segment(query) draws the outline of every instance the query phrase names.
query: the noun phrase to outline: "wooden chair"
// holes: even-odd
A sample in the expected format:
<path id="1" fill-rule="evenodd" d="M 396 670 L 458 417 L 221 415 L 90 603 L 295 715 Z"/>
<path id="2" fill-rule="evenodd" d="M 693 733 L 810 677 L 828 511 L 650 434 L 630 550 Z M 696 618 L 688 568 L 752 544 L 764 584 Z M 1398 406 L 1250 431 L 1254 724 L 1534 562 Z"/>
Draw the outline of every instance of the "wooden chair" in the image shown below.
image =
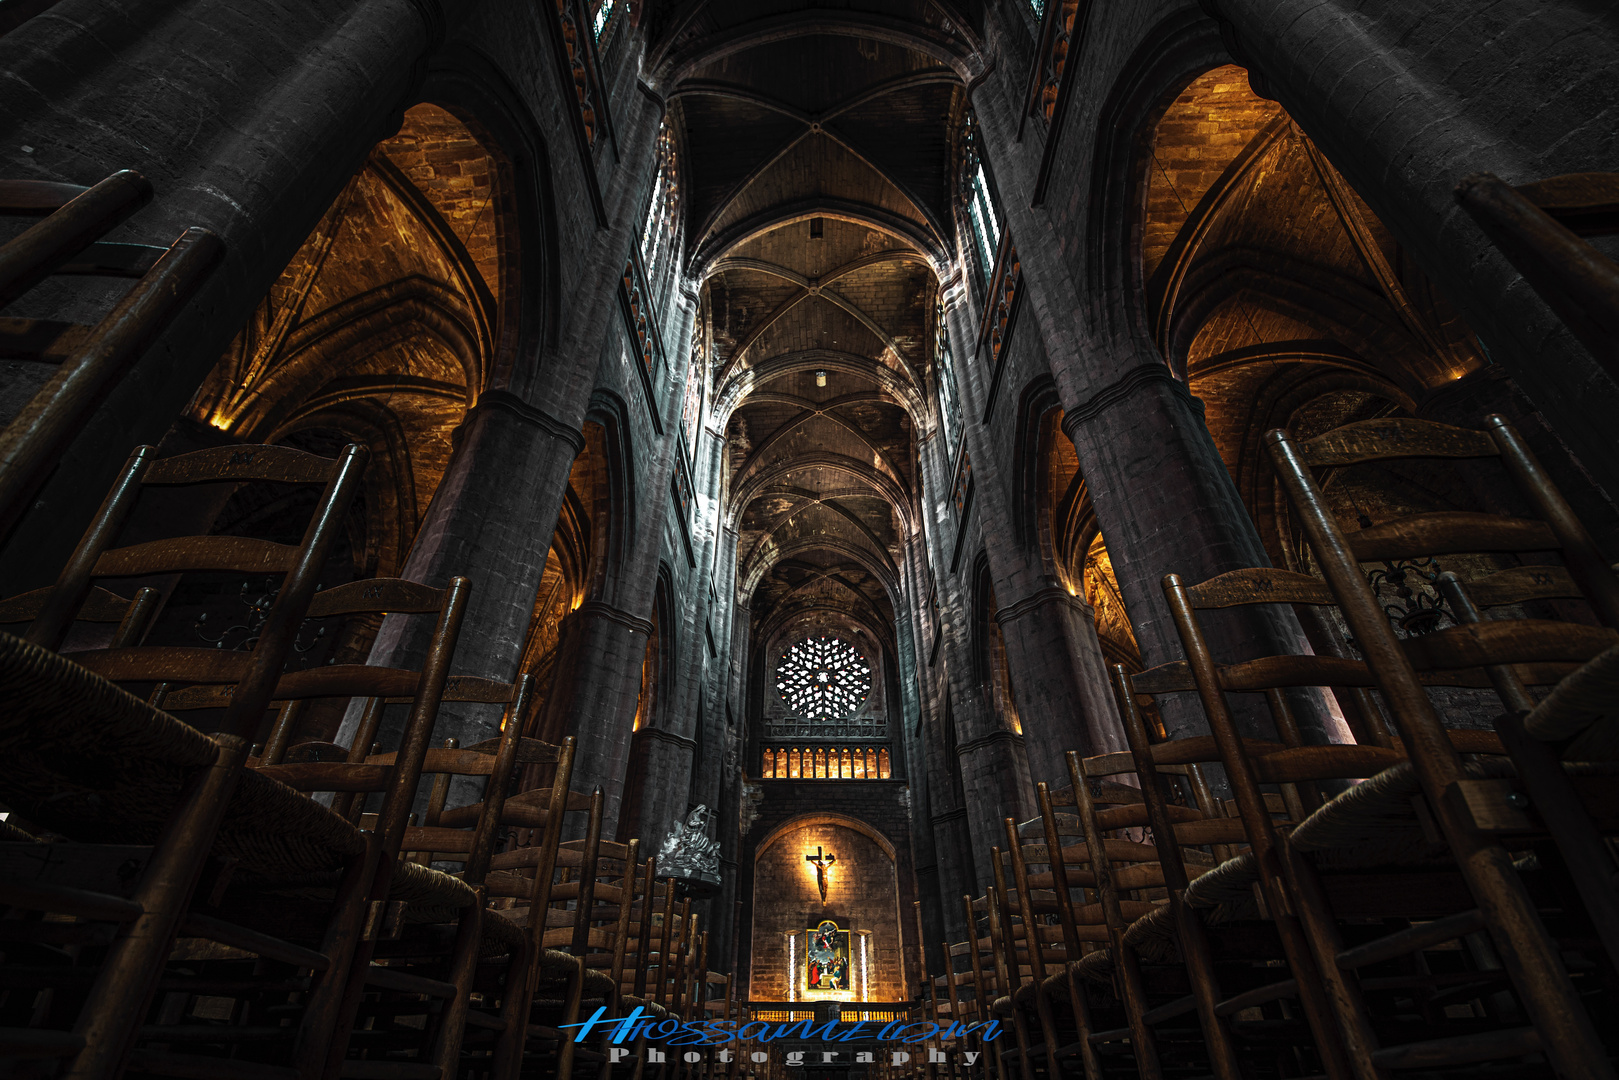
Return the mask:
<path id="1" fill-rule="evenodd" d="M 223 253 L 223 241 L 208 229 L 189 228 L 168 248 L 100 242 L 100 238 L 151 199 L 151 185 L 141 174 L 125 169 L 91 187 L 30 180 L 0 180 L 0 214 L 49 215 L 0 249 L 0 308 L 53 274 L 83 274 L 138 278 L 132 289 L 93 327 L 34 319 L 0 318 L 0 355 L 57 362 L 59 369 L 0 433 L 0 520 L 10 525 L 23 518 L 28 502 L 67 446 L 122 375 L 197 291 Z"/>
<path id="2" fill-rule="evenodd" d="M 141 645 L 157 612 L 160 595 L 156 589 L 145 587 L 137 589 L 133 597 L 127 599 L 109 590 L 97 586 L 92 588 L 84 604 L 74 615 L 74 621 L 113 627 L 107 644 L 116 649 Z M 32 622 L 38 617 L 51 593 L 51 587 L 44 587 L 0 601 L 0 626 L 18 626 Z"/>
<path id="3" fill-rule="evenodd" d="M 1619 173 L 1584 173 L 1555 177 L 1514 188 L 1486 172 L 1464 178 L 1454 190 L 1458 202 L 1590 352 L 1612 373 L 1619 361 L 1619 266 L 1582 238 L 1619 232 Z"/>
<path id="4" fill-rule="evenodd" d="M 486 878 L 500 841 L 502 813 L 518 768 L 571 751 L 520 738 L 519 731 L 531 689 L 531 677 L 524 675 L 514 685 L 476 677 L 450 676 L 440 702 L 478 702 L 504 705 L 500 737 L 461 751 L 451 743 L 426 753 L 420 775 L 433 778 L 422 825 L 407 824 L 402 841 L 403 857 L 422 867 L 462 865 L 456 876 L 477 894 L 460 908 L 415 904 L 405 910 L 399 937 L 378 939 L 347 1052 L 377 1061 L 427 1063 L 451 1077 L 461 1065 L 464 1047 L 472 1061 L 486 1056 L 504 1026 L 496 1006 L 523 945 L 520 927 L 497 912 L 485 911 Z M 453 777 L 486 778 L 479 800 L 467 806 L 445 807 Z M 354 744 L 364 746 L 372 740 L 379 709 L 369 709 Z M 328 752 L 327 744 L 305 744 L 293 748 L 293 756 L 318 757 Z M 391 768 L 398 754 L 367 754 L 362 764 Z"/>
<path id="5" fill-rule="evenodd" d="M 1564 1076 L 1612 1076 L 1606 1053 L 1532 897 L 1500 840 L 1481 829 L 1466 804 L 1461 783 L 1471 779 L 1424 689 L 1409 647 L 1401 644 L 1360 570 L 1361 559 L 1403 558 L 1411 551 L 1439 554 L 1460 551 L 1560 551 L 1567 572 L 1589 600 L 1598 618 L 1611 627 L 1619 623 L 1619 583 L 1566 503 L 1505 419 L 1491 416 L 1483 433 L 1417 421 L 1370 421 L 1347 426 L 1300 445 L 1279 429 L 1266 434 L 1267 449 L 1316 559 L 1391 712 L 1425 803 L 1478 908 L 1455 917 L 1483 921 L 1533 1026 L 1471 1040 L 1476 1054 L 1494 1043 L 1497 1058 L 1540 1050 Z M 1419 515 L 1346 535 L 1328 509 L 1310 469 L 1371 461 L 1420 458 L 1498 458 L 1539 516 L 1539 520 L 1455 513 Z"/>
<path id="6" fill-rule="evenodd" d="M 323 809 L 305 814 L 296 795 L 280 785 L 243 775 L 248 741 L 237 731 L 262 714 L 365 463 L 365 448 L 351 445 L 335 461 L 279 447 L 240 447 L 157 460 L 151 447 L 138 448 L 29 626 L 29 641 L 1 637 L 11 748 L 0 768 L 0 797 L 20 819 L 66 838 L 43 862 L 35 845 L 5 851 L 19 888 L 4 897 L 12 906 L 117 925 L 98 971 L 84 993 L 54 994 L 49 1008 L 15 1038 L 25 1056 L 66 1058 L 68 1076 L 111 1077 L 121 1069 L 178 931 L 229 945 L 253 936 L 240 928 L 189 913 L 193 892 L 207 870 L 209 890 L 219 890 L 232 861 L 252 860 L 269 841 L 264 815 L 287 814 L 274 831 L 289 834 L 295 856 L 337 860 L 363 850 L 365 840 Z M 75 617 L 101 602 L 91 579 L 201 569 L 286 573 L 259 641 L 251 652 L 221 656 L 215 651 L 123 646 L 80 654 L 76 663 L 53 653 Z M 111 547 L 141 484 L 209 483 L 224 480 L 320 483 L 325 488 L 300 545 L 292 547 L 233 537 L 184 537 L 125 548 Z M 229 669 L 235 685 L 227 703 L 227 732 L 209 739 L 115 687 L 109 680 L 161 681 L 185 677 L 199 668 Z M 276 954 L 314 963 L 311 951 L 266 939 L 261 944 Z M 107 944 L 108 933 L 91 926 L 78 932 L 86 943 Z M 142 1051 L 143 1066 L 161 1065 L 166 1053 Z M 211 851 L 226 857 L 209 867 Z"/>

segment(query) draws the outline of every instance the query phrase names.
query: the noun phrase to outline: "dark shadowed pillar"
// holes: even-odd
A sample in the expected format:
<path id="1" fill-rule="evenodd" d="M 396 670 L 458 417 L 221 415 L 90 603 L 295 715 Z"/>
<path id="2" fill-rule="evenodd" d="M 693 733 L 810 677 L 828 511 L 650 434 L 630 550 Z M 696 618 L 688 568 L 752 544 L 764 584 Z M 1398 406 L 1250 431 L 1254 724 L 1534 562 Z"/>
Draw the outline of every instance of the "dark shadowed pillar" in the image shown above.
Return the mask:
<path id="1" fill-rule="evenodd" d="M 1011 603 L 1001 603 L 995 617 L 1001 628 L 1023 730 L 1031 777 L 1060 788 L 1069 782 L 1064 753 L 1073 749 L 1086 756 L 1128 749 L 1114 701 L 1107 685 L 1106 665 L 1095 630 L 1094 613 L 1087 603 L 1058 586 L 1047 586 Z"/>
<path id="2" fill-rule="evenodd" d="M 60 552 L 71 548 L 131 446 L 159 440 L 372 146 L 396 130 L 428 54 L 445 38 L 447 19 L 436 0 L 295 0 L 269 5 L 216 0 L 64 0 L 0 39 L 0 176 L 92 184 L 119 169 L 137 169 L 152 181 L 155 200 L 112 234 L 112 240 L 167 246 L 189 225 L 210 228 L 225 240 L 225 260 L 85 428 L 0 555 L 0 592 L 10 593 L 54 577 Z M 97 317 L 103 285 L 45 289 L 9 309 L 7 314 L 73 320 Z M 478 4 L 454 3 L 456 20 Z"/>
<path id="3" fill-rule="evenodd" d="M 574 768 L 573 790 L 587 792 L 599 785 L 605 794 L 603 835 L 614 835 L 619 817 L 640 689 L 642 666 L 653 623 L 600 601 L 587 601 L 569 616 L 566 632 L 570 640 L 559 660 L 541 724 L 542 737 L 551 742 L 571 733 L 578 740 Z"/>
<path id="4" fill-rule="evenodd" d="M 1150 358 L 1066 413 L 1063 427 L 1074 443 L 1145 664 L 1150 667 L 1185 655 L 1168 611 L 1161 585 L 1163 575 L 1174 572 L 1190 585 L 1227 570 L 1269 565 L 1269 559 L 1203 418 L 1203 407 L 1161 362 Z M 1273 653 L 1309 653 L 1310 647 L 1290 607 L 1270 606 L 1204 613 L 1203 620 L 1221 663 Z M 1307 742 L 1343 741 L 1345 736 L 1319 693 L 1294 694 L 1298 722 Z M 1172 735 L 1206 734 L 1206 722 L 1196 706 L 1171 699 L 1163 715 Z M 1261 699 L 1249 694 L 1232 699 L 1246 730 L 1255 737 L 1276 738 Z"/>
<path id="5" fill-rule="evenodd" d="M 458 448 L 436 492 L 400 576 L 440 588 L 458 574 L 472 581 L 468 613 L 462 628 L 451 672 L 509 681 L 516 677 L 553 531 L 541 523 L 554 522 L 575 457 L 584 445 L 582 435 L 508 392 L 495 389 L 484 394 L 459 430 Z M 369 657 L 372 665 L 418 667 L 432 629 L 431 616 L 396 616 L 385 619 Z M 499 706 L 448 703 L 442 706 L 434 738 L 456 737 L 464 748 L 498 735 Z M 357 710 L 351 709 L 338 740 L 347 745 L 357 721 Z M 394 744 L 385 731 L 383 746 Z"/>

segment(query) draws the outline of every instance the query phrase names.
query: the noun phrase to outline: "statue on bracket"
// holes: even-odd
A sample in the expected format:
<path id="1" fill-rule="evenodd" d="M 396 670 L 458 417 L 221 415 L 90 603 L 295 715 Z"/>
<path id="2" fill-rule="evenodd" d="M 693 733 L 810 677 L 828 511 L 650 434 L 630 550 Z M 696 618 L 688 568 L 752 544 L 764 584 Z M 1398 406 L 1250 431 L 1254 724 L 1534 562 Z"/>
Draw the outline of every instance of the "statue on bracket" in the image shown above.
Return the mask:
<path id="1" fill-rule="evenodd" d="M 657 862 L 659 876 L 676 878 L 697 891 L 706 892 L 720 886 L 720 843 L 706 834 L 712 813 L 704 803 L 693 808 L 685 821 L 675 823 L 659 848 Z"/>

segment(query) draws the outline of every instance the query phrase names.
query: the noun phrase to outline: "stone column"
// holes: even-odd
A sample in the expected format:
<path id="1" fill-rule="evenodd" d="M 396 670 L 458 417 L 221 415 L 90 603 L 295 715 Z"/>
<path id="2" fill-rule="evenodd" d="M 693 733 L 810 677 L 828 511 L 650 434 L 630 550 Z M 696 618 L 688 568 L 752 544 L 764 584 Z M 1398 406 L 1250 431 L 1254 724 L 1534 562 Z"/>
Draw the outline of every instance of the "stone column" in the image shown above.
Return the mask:
<path id="1" fill-rule="evenodd" d="M 459 429 L 458 448 L 435 494 L 400 576 L 440 588 L 457 574 L 471 579 L 471 594 L 452 669 L 455 674 L 482 676 L 507 681 L 516 678 L 553 532 L 552 525 L 565 490 L 573 460 L 585 445 L 582 434 L 503 389 L 485 392 Z M 383 622 L 368 662 L 382 666 L 418 667 L 433 629 L 431 616 L 391 616 Z M 434 738 L 456 737 L 464 748 L 498 735 L 499 706 L 447 703 L 442 706 Z M 337 741 L 347 745 L 358 722 L 358 710 L 351 707 Z M 383 746 L 393 745 L 388 734 L 382 735 Z"/>
<path id="2" fill-rule="evenodd" d="M 603 835 L 615 835 L 621 807 L 635 713 L 641 686 L 641 669 L 653 623 L 600 600 L 587 601 L 569 617 L 569 648 L 557 665 L 557 675 L 550 690 L 541 727 L 541 737 L 551 742 L 571 733 L 577 740 L 572 788 L 587 792 L 599 785 L 605 794 Z"/>
<path id="3" fill-rule="evenodd" d="M 1066 414 L 1063 427 L 1075 444 L 1145 665 L 1149 667 L 1185 656 L 1162 593 L 1161 578 L 1171 572 L 1192 584 L 1230 569 L 1269 565 L 1268 557 L 1203 419 L 1202 406 L 1160 361 L 1149 358 Z M 1222 664 L 1273 653 L 1310 653 L 1310 647 L 1292 609 L 1277 606 L 1204 613 L 1202 622 Z M 1345 741 L 1342 727 L 1319 692 L 1295 692 L 1293 701 L 1306 742 Z M 1206 721 L 1196 704 L 1170 699 L 1163 715 L 1172 735 L 1206 734 Z M 1246 694 L 1231 699 L 1241 724 L 1254 737 L 1276 737 L 1261 698 Z"/>
<path id="4" fill-rule="evenodd" d="M 1203 418 L 1202 404 L 1173 375 L 1149 339 L 1134 335 L 1135 324 L 1119 295 L 1086 302 L 1098 284 L 1079 281 L 1046 209 L 1029 209 L 1039 155 L 1015 140 L 1020 97 L 1004 80 L 987 79 L 973 98 L 1022 268 L 1022 332 L 1040 333 L 1065 411 L 1063 426 L 1074 446 L 1146 666 L 1181 658 L 1183 651 L 1163 597 L 1160 579 L 1173 571 L 1192 584 L 1230 569 L 1269 565 L 1269 559 Z M 1309 653 L 1309 645 L 1291 608 L 1264 608 L 1210 614 L 1205 623 L 1222 664 L 1274 653 Z M 1320 692 L 1291 692 L 1297 720 L 1307 742 L 1345 741 L 1349 733 Z M 1172 736 L 1207 733 L 1201 709 L 1182 695 L 1168 701 L 1163 717 Z M 1262 697 L 1244 694 L 1231 699 L 1240 724 L 1250 735 L 1275 737 Z"/>
<path id="5" fill-rule="evenodd" d="M 1106 665 L 1095 630 L 1094 613 L 1088 604 L 1058 586 L 1046 586 L 1010 603 L 1001 603 L 995 617 L 1001 628 L 1024 735 L 1032 780 L 1048 782 L 1054 789 L 1069 784 L 1065 753 L 1075 749 L 1084 757 L 1128 748 L 1107 679 Z"/>
<path id="6" fill-rule="evenodd" d="M 113 240 L 167 246 L 189 225 L 210 228 L 225 240 L 224 261 L 79 435 L 0 555 L 0 591 L 8 594 L 53 579 L 61 551 L 70 550 L 132 445 L 158 442 L 316 222 L 377 142 L 395 132 L 429 55 L 448 33 L 446 13 L 435 0 L 295 0 L 272 7 L 224 0 L 64 0 L 0 39 L 0 176 L 91 184 L 122 168 L 138 169 L 154 184 L 155 200 L 112 234 Z M 92 283 L 41 291 L 7 313 L 71 321 L 98 318 L 106 286 Z M 479 5 L 455 3 L 455 22 Z"/>
<path id="7" fill-rule="evenodd" d="M 1347 179 L 1486 344 L 1491 359 L 1507 368 L 1604 488 L 1619 492 L 1619 455 L 1614 455 L 1611 418 L 1619 409 L 1619 373 L 1600 367 L 1455 203 L 1452 192 L 1460 178 L 1486 170 L 1515 185 L 1569 173 L 1619 169 L 1619 25 L 1609 4 L 1501 0 L 1484 9 L 1465 0 L 1202 0 L 1202 7 L 1219 18 L 1223 37 L 1258 92 L 1276 99 Z"/>
<path id="8" fill-rule="evenodd" d="M 1012 693 L 1020 715 L 1031 777 L 1056 787 L 1068 785 L 1064 752 L 1075 749 L 1085 756 L 1125 749 L 1127 744 L 1107 680 L 1106 666 L 1095 631 L 1093 611 L 1050 578 L 1042 563 L 1037 537 L 1017 538 L 1009 528 L 985 529 L 985 547 L 993 580 Z M 968 424 L 963 434 L 974 464 L 976 514 L 980 522 L 1004 523 L 1013 520 L 1010 469 L 1002 469 L 1003 447 L 991 444 L 983 425 Z M 970 416 L 982 415 L 984 365 L 975 361 L 958 365 L 964 385 L 957 388 Z M 959 301 L 947 309 L 956 355 L 971 355 L 973 342 L 970 305 Z"/>

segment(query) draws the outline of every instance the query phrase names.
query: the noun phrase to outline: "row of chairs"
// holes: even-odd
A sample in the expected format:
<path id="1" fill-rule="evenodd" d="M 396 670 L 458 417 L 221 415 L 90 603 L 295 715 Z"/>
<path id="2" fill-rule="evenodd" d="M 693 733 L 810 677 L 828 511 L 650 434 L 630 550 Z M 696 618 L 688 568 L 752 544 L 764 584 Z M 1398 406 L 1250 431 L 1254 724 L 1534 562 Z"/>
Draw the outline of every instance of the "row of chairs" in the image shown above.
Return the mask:
<path id="1" fill-rule="evenodd" d="M 1111 675 L 1131 750 L 1088 758 L 1070 752 L 1068 788 L 1037 787 L 1038 819 L 1005 823 L 1005 843 L 989 853 L 993 883 L 982 897 L 963 899 L 969 940 L 945 946 L 951 967 L 931 983 L 934 1010 L 965 1022 L 1001 1018 L 1009 1039 L 978 1046 L 996 1077 L 1268 1077 L 1515 1076 L 1612 1077 L 1619 963 L 1613 720 L 1619 709 L 1619 579 L 1510 424 L 1494 415 L 1477 431 L 1412 420 L 1367 420 L 1303 442 L 1274 430 L 1266 445 L 1321 577 L 1270 568 L 1241 569 L 1192 585 L 1171 574 L 1162 583 L 1186 658 L 1133 674 L 1117 666 Z M 1425 513 L 1345 532 L 1327 505 L 1319 476 L 1372 461 L 1498 462 L 1526 514 Z M 1359 655 L 1275 655 L 1222 664 L 1207 624 L 1220 613 L 1272 604 L 1310 605 L 1342 620 Z M 1438 577 L 1453 626 L 1403 638 L 1378 603 L 1360 565 L 1488 552 L 1497 569 L 1465 581 L 1450 572 Z M 1497 701 L 1493 730 L 1447 726 L 1430 690 L 1469 687 Z M 1304 693 L 1337 704 L 1357 742 L 1309 746 L 1297 718 Z M 1172 737 L 1161 719 L 1190 698 L 1210 734 Z M 1233 707 L 1241 695 L 1263 696 L 1271 730 L 1262 730 Z M 1542 617 L 1563 601 L 1580 601 L 1575 622 Z"/>
<path id="2" fill-rule="evenodd" d="M 439 589 L 400 579 L 365 580 L 317 592 L 317 581 L 366 467 L 366 449 L 351 444 L 334 461 L 281 446 L 232 446 L 159 459 L 150 447 L 137 448 L 53 586 L 0 602 L 0 621 L 23 625 L 20 636 L 0 635 L 0 802 L 9 813 L 0 847 L 0 1071 L 19 1076 L 441 1079 L 610 1073 L 611 1057 L 600 1036 L 576 1045 L 568 1026 L 598 1008 L 641 1007 L 653 1017 L 696 1017 L 728 1001 L 728 982 L 706 970 L 707 938 L 673 880 L 660 881 L 639 846 L 602 837 L 603 795 L 572 790 L 573 739 L 554 745 L 522 735 L 531 685 L 449 674 L 472 585 L 462 577 Z M 299 545 L 235 536 L 191 536 L 117 546 L 144 488 L 224 483 L 319 484 L 323 490 Z M 160 598 L 147 588 L 127 600 L 100 583 L 206 571 L 283 578 L 251 650 L 142 645 Z M 422 666 L 338 665 L 287 671 L 292 644 L 305 619 L 388 615 L 432 620 Z M 470 748 L 433 739 L 443 703 L 481 703 L 502 711 L 498 735 Z M 359 719 L 350 746 L 295 740 L 300 711 L 323 698 L 348 702 Z M 76 622 L 107 624 L 104 647 L 60 653 Z"/>

